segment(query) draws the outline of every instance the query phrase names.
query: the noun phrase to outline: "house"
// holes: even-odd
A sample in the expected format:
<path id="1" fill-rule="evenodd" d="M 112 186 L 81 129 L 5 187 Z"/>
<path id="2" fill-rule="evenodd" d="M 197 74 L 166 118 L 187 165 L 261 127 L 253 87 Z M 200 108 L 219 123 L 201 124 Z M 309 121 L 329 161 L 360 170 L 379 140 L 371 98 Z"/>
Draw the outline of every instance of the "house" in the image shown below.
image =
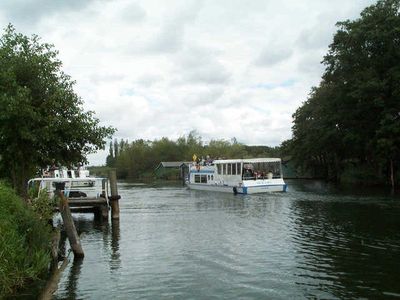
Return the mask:
<path id="1" fill-rule="evenodd" d="M 154 172 L 155 172 L 157 178 L 168 179 L 183 179 L 187 173 L 187 170 L 185 173 L 185 169 L 188 168 L 189 162 L 186 162 L 181 161 L 177 162 L 160 162 L 160 164 L 156 167 Z"/>

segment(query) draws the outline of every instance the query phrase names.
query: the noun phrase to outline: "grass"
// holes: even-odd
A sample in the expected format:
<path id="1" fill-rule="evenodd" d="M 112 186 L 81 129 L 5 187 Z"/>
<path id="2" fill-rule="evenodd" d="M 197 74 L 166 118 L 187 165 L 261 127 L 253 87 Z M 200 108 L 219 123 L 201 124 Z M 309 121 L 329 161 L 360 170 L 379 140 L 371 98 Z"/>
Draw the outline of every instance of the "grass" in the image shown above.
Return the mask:
<path id="1" fill-rule="evenodd" d="M 15 292 L 19 288 L 23 287 L 24 285 L 40 278 L 47 273 L 48 267 L 50 260 L 50 228 L 45 221 L 19 198 L 12 189 L 0 182 L 0 299 Z"/>

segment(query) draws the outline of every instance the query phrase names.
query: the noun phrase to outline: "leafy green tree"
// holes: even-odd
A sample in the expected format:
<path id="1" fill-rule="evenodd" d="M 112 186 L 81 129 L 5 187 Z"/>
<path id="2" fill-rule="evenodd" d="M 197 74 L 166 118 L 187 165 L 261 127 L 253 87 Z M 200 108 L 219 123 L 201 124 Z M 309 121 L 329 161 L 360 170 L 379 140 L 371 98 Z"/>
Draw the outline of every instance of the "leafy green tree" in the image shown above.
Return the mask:
<path id="1" fill-rule="evenodd" d="M 160 162 L 161 161 L 178 161 L 182 160 L 182 152 L 174 141 L 172 141 L 165 137 L 161 138 L 163 139 L 157 140 L 152 142 L 152 152 L 156 161 Z"/>
<path id="2" fill-rule="evenodd" d="M 323 61 L 326 67 L 321 83 L 318 87 L 313 89 L 308 99 L 294 114 L 293 138 L 290 144 L 297 161 L 305 163 L 308 167 L 317 166 L 323 168 L 328 177 L 339 178 L 343 171 L 350 162 L 355 166 L 368 165 L 371 169 L 386 170 L 385 174 L 390 174 L 392 185 L 395 183 L 393 177 L 400 164 L 399 158 L 400 148 L 399 138 L 400 124 L 400 0 L 379 0 L 376 4 L 368 7 L 363 10 L 359 19 L 337 23 L 338 29 Z"/>
<path id="3" fill-rule="evenodd" d="M 112 141 L 110 141 L 109 146 L 109 153 L 106 158 L 106 166 L 109 167 L 115 167 L 115 161 L 114 150 Z"/>
<path id="4" fill-rule="evenodd" d="M 54 162 L 67 166 L 86 162 L 86 155 L 105 147 L 105 138 L 112 136 L 114 128 L 100 126 L 92 111 L 84 111 L 82 107 L 82 101 L 73 89 L 74 81 L 61 70 L 62 64 L 57 57 L 58 53 L 51 44 L 41 43 L 39 37 L 35 35 L 28 37 L 15 31 L 13 25 L 8 25 L 0 39 L 0 168 L 4 176 L 9 178 L 14 186 L 20 194 L 24 193 L 27 179 L 32 176 L 38 167 L 44 167 Z"/>

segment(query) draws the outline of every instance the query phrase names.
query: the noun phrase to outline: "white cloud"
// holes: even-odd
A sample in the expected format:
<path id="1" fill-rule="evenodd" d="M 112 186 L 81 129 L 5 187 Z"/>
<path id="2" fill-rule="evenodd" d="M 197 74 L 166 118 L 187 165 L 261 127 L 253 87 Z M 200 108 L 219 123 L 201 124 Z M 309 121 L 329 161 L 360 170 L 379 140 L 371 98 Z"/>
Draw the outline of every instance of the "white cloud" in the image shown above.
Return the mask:
<path id="1" fill-rule="evenodd" d="M 44 42 L 53 43 L 60 52 L 59 58 L 63 61 L 64 69 L 77 83 L 75 89 L 85 102 L 85 109 L 95 111 L 102 124 L 115 126 L 118 130 L 115 137 L 133 140 L 139 138 L 156 139 L 166 136 L 174 139 L 196 129 L 205 141 L 212 139 L 229 139 L 233 137 L 244 143 L 275 146 L 291 136 L 291 115 L 306 97 L 312 86 L 318 84 L 324 68 L 320 63 L 326 53 L 336 29 L 334 25 L 338 21 L 357 18 L 363 8 L 375 2 L 371 0 L 335 1 L 308 0 L 302 1 L 287 0 L 277 1 L 254 0 L 198 1 L 175 0 L 166 2 L 155 0 L 142 1 L 130 0 L 53 1 L 49 0 L 31 1 L 13 0 L 2 0 L 0 4 L 0 25 L 3 29 L 9 22 L 13 23 L 17 30 L 29 35 L 33 33 L 38 34 Z M 89 156 L 92 163 L 103 164 L 108 150 Z"/>

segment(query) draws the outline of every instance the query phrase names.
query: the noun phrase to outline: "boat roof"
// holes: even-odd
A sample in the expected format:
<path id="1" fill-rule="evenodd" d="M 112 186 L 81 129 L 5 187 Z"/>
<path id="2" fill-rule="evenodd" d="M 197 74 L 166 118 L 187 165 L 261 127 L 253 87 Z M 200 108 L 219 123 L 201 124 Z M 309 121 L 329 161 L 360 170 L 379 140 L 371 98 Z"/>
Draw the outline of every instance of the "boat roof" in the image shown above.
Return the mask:
<path id="1" fill-rule="evenodd" d="M 77 182 L 92 181 L 104 179 L 106 178 L 97 177 L 93 177 L 77 178 L 63 178 L 45 177 L 40 177 L 36 178 L 33 178 L 28 181 L 43 181 L 62 182 L 72 182 L 70 181 Z"/>
<path id="2" fill-rule="evenodd" d="M 236 163 L 240 162 L 247 163 L 254 163 L 273 162 L 281 162 L 281 159 L 279 158 L 250 158 L 248 159 L 236 159 L 218 160 L 214 160 L 213 162 L 214 164 L 231 163 Z"/>

